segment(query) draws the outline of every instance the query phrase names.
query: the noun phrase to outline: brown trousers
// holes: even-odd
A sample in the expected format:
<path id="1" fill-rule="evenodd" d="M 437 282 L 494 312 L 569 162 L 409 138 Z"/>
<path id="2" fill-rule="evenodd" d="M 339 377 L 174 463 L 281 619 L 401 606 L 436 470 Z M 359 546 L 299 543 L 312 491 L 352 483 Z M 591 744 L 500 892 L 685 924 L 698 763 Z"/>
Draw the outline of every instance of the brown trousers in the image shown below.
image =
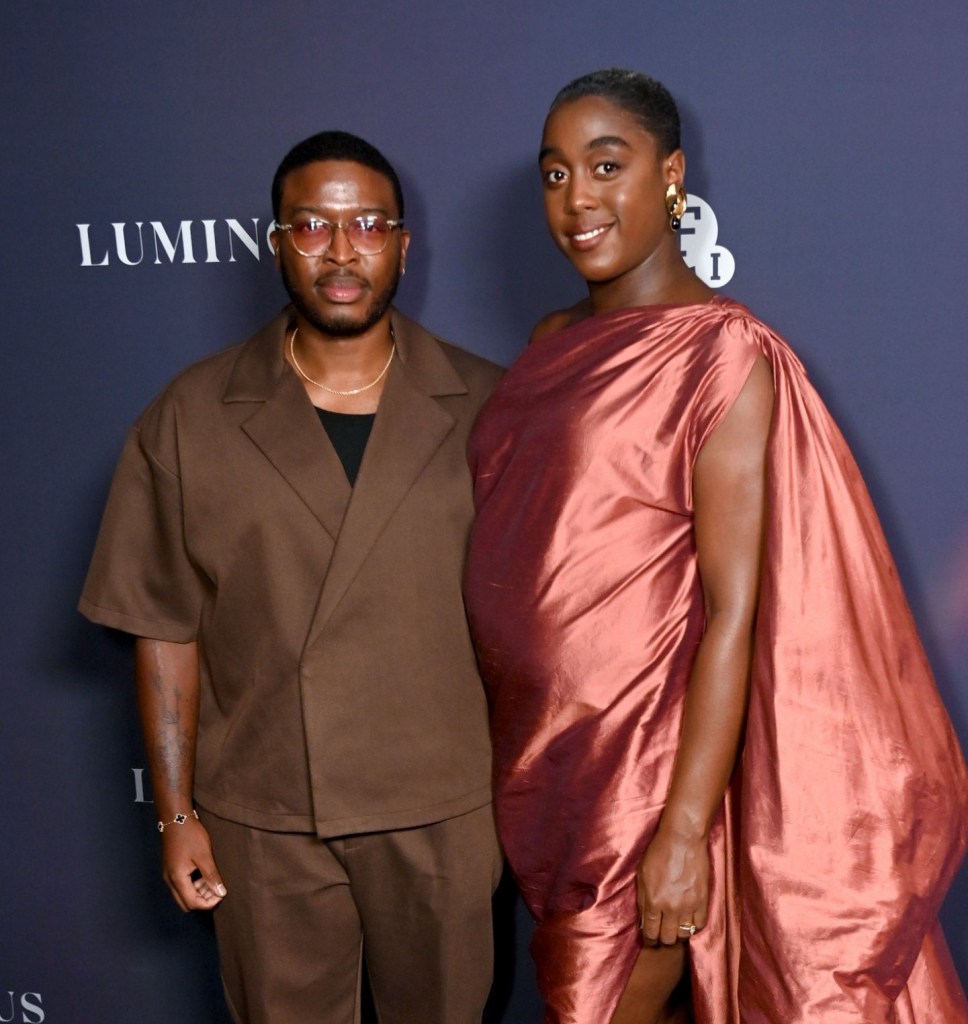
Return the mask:
<path id="1" fill-rule="evenodd" d="M 230 1009 L 239 1024 L 355 1024 L 359 1021 L 361 964 L 364 959 L 380 1024 L 479 1024 L 489 989 L 493 966 L 491 899 L 502 865 L 489 806 L 452 819 L 421 827 L 322 840 L 311 834 L 274 832 L 250 828 L 201 811 L 228 894 L 214 914 L 223 980 Z"/>

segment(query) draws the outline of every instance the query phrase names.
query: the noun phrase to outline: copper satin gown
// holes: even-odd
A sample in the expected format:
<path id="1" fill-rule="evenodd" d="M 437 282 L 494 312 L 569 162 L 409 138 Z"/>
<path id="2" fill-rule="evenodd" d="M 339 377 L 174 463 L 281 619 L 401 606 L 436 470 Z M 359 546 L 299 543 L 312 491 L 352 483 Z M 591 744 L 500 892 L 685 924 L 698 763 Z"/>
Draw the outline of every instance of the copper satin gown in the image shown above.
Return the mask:
<path id="1" fill-rule="evenodd" d="M 549 1024 L 608 1024 L 640 948 L 633 873 L 660 815 L 675 757 L 684 691 L 705 620 L 692 531 L 692 470 L 700 448 L 729 410 L 760 352 L 772 368 L 776 398 L 769 448 L 767 535 L 746 737 L 741 759 L 710 839 L 713 876 L 709 925 L 690 943 L 694 1014 L 698 1024 L 952 1024 L 968 1020 L 968 1010 L 935 916 L 966 848 L 968 784 L 957 742 L 935 687 L 876 515 L 848 448 L 789 347 L 739 304 L 719 296 L 707 305 L 642 307 L 604 313 L 539 340 L 524 352 L 487 403 L 470 441 L 478 514 L 468 562 L 467 603 L 491 706 L 495 759 L 495 803 L 499 832 L 525 901 L 537 923 L 532 948 Z"/>

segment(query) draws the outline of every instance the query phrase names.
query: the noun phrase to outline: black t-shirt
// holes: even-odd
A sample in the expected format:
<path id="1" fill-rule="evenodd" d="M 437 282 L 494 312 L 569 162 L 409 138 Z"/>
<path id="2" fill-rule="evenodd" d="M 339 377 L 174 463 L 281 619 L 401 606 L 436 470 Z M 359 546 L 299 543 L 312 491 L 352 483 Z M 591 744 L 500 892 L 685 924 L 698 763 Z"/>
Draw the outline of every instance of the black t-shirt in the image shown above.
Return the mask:
<path id="1" fill-rule="evenodd" d="M 357 477 L 367 442 L 370 435 L 376 414 L 348 414 L 323 409 L 317 407 L 316 411 L 340 459 L 350 484 L 354 485 Z"/>

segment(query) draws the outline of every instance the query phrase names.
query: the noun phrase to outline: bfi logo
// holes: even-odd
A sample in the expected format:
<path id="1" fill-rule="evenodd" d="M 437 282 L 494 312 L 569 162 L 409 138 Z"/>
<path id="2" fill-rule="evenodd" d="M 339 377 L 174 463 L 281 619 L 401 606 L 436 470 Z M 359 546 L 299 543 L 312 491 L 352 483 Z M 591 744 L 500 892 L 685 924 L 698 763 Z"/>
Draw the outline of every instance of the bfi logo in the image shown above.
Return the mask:
<path id="1" fill-rule="evenodd" d="M 131 768 L 134 778 L 134 802 L 139 803 L 154 803 L 153 799 L 147 793 L 145 782 L 145 768 Z"/>
<path id="2" fill-rule="evenodd" d="M 42 997 L 40 993 L 34 992 L 24 992 L 19 994 L 8 990 L 5 995 L 0 994 L 0 1022 L 7 1024 L 14 1022 L 18 1024 L 42 1024 L 47 1019 L 42 1005 Z"/>
<path id="3" fill-rule="evenodd" d="M 681 252 L 685 263 L 711 288 L 721 288 L 728 284 L 735 272 L 735 261 L 731 252 L 717 243 L 718 235 L 718 222 L 712 207 L 698 195 L 688 194 L 686 209 L 682 216 L 679 232 Z"/>
<path id="4" fill-rule="evenodd" d="M 252 232 L 239 220 L 230 218 L 221 221 L 210 219 L 181 221 L 175 229 L 169 230 L 161 221 L 139 222 L 112 222 L 110 232 L 99 230 L 92 236 L 92 225 L 88 223 L 75 224 L 79 234 L 81 267 L 103 267 L 111 265 L 113 257 L 125 266 L 137 266 L 145 262 L 156 265 L 179 262 L 183 264 L 237 262 L 237 253 L 245 258 L 261 259 L 260 244 L 263 240 L 271 256 L 272 251 L 269 239 L 275 223 L 270 219 L 264 234 L 259 231 L 260 218 L 251 218 Z"/>

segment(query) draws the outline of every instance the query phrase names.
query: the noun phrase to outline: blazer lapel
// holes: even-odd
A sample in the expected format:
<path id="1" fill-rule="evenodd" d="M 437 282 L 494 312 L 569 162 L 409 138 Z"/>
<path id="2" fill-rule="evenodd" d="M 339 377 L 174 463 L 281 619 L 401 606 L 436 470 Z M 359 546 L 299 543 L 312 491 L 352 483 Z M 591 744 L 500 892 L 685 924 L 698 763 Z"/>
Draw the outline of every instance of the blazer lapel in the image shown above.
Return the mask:
<path id="1" fill-rule="evenodd" d="M 389 373 L 371 434 L 325 581 L 309 639 L 310 644 L 317 637 L 362 566 L 376 540 L 439 447 L 454 428 L 456 420 L 431 396 L 468 393 L 466 386 L 434 338 L 416 324 L 395 311 L 392 316 L 398 355 Z"/>
<path id="2" fill-rule="evenodd" d="M 338 457 L 332 447 L 302 386 L 283 358 L 283 344 L 288 317 L 285 311 L 243 347 L 223 396 L 223 401 L 259 403 L 253 414 L 240 427 L 258 447 L 336 542 L 352 491 Z"/>

